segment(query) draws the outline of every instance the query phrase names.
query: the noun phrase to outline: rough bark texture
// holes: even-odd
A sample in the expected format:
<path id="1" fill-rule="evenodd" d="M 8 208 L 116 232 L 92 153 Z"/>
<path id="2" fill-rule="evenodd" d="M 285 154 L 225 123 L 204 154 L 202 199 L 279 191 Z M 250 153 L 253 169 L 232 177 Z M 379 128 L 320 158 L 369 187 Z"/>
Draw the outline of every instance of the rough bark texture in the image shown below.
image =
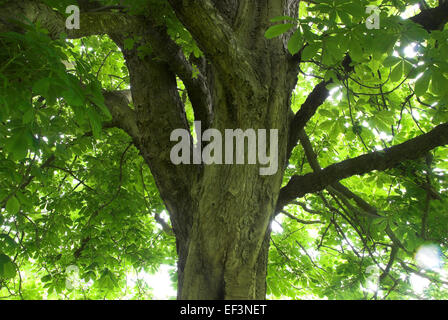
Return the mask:
<path id="1" fill-rule="evenodd" d="M 268 43 L 263 35 L 268 26 L 270 18 L 285 14 L 283 2 L 247 2 L 239 4 L 235 1 L 213 7 L 211 2 L 171 1 L 179 18 L 190 30 L 211 64 L 207 79 L 210 89 L 214 114 L 211 126 L 223 132 L 227 129 L 279 129 L 279 163 L 285 163 L 288 133 L 290 96 L 295 84 L 296 75 L 281 38 Z M 195 184 L 191 192 L 193 203 L 197 204 L 196 210 L 191 213 L 193 223 L 189 235 L 182 288 L 178 296 L 183 299 L 261 299 L 265 297 L 266 289 L 265 281 L 269 240 L 269 226 L 275 207 L 283 173 L 281 169 L 273 176 L 260 176 L 258 165 L 210 165 L 203 167 L 199 183 Z M 219 26 L 215 35 L 202 35 L 205 30 Z M 261 53 L 254 56 L 251 52 Z"/>

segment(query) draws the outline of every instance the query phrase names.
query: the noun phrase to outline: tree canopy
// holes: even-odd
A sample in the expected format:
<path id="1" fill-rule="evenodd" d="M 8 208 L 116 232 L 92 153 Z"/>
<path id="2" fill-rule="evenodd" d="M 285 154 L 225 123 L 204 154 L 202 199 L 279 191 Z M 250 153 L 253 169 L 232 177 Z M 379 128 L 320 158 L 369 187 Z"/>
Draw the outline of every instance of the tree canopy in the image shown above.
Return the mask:
<path id="1" fill-rule="evenodd" d="M 273 299 L 448 299 L 448 270 L 445 264 L 448 252 L 448 93 L 448 1 L 357 0 L 268 1 L 267 8 L 257 8 L 259 16 L 248 14 L 257 1 L 105 0 L 91 1 L 57 0 L 0 1 L 0 213 L 0 299 L 152 299 L 154 292 L 139 274 L 154 273 L 162 265 L 190 267 L 182 263 L 184 240 L 191 244 L 198 217 L 175 213 L 187 206 L 189 211 L 208 212 L 217 191 L 204 201 L 207 188 L 222 177 L 212 169 L 196 174 L 197 166 L 178 166 L 168 163 L 171 129 L 187 127 L 195 137 L 194 121 L 202 121 L 205 128 L 224 127 L 259 112 L 232 92 L 253 90 L 256 77 L 267 80 L 256 87 L 265 92 L 285 90 L 285 99 L 270 94 L 265 113 L 280 114 L 278 105 L 286 105 L 284 115 L 288 130 L 279 132 L 283 143 L 277 194 L 270 196 L 267 185 L 255 183 L 252 187 L 225 185 L 231 191 L 250 194 L 240 201 L 263 202 L 262 193 L 268 200 L 266 219 L 268 254 L 266 265 L 266 297 Z M 67 7 L 76 3 L 81 11 L 79 29 L 66 29 Z M 376 18 L 380 28 L 367 28 L 366 21 Z M 254 65 L 267 67 L 254 77 Z M 174 287 L 178 284 L 177 272 L 171 272 Z M 260 125 L 279 123 L 276 116 Z M 229 177 L 246 174 L 247 166 Z M 264 229 L 256 250 L 264 243 Z M 215 230 L 204 221 L 204 230 Z M 246 191 L 260 186 L 260 193 Z M 269 61 L 264 59 L 263 51 L 269 52 Z M 368 5 L 377 8 L 366 13 Z M 244 43 L 246 33 L 252 42 Z"/>

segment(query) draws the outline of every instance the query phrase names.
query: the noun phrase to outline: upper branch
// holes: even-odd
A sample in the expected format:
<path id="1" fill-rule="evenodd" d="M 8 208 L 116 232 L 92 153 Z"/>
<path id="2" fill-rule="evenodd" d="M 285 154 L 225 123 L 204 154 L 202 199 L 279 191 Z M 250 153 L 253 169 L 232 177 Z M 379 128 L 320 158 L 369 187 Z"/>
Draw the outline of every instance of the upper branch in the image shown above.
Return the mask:
<path id="1" fill-rule="evenodd" d="M 211 0 L 168 0 L 180 20 L 188 29 L 202 46 L 206 48 L 209 53 L 217 53 L 225 51 L 225 48 L 231 40 L 230 36 L 232 32 L 231 28 L 220 14 L 214 5 Z M 213 33 L 209 31 L 213 29 Z"/>
<path id="2" fill-rule="evenodd" d="M 448 144 L 448 123 L 444 123 L 436 127 L 428 133 L 415 138 L 398 145 L 380 151 L 367 154 L 351 159 L 346 160 L 332 165 L 320 171 L 300 176 L 293 176 L 287 185 L 281 189 L 277 206 L 277 213 L 288 203 L 298 197 L 304 196 L 305 194 L 318 192 L 340 180 L 356 175 L 361 175 L 376 170 L 381 171 L 392 168 L 404 161 L 417 159 L 436 147 Z"/>
<path id="3" fill-rule="evenodd" d="M 219 64 L 224 71 L 229 66 L 233 63 L 239 63 L 241 68 L 241 62 L 246 61 L 250 53 L 247 51 L 243 51 L 243 46 L 240 44 L 231 27 L 220 13 L 211 0 L 168 0 L 179 19 L 189 31 L 195 39 L 200 47 L 210 59 Z"/>
<path id="4" fill-rule="evenodd" d="M 448 1 L 441 1 L 438 7 L 423 10 L 415 16 L 410 18 L 412 21 L 424 27 L 427 31 L 438 30 L 442 30 L 444 26 L 448 21 Z"/>
<path id="5" fill-rule="evenodd" d="M 290 129 L 288 145 L 287 152 L 288 150 L 288 159 L 293 149 L 297 144 L 299 140 L 299 135 L 303 128 L 304 129 L 308 121 L 310 120 L 317 110 L 319 106 L 323 104 L 329 95 L 329 91 L 326 87 L 329 82 L 327 81 L 322 81 L 317 85 L 309 95 L 299 110 L 295 115 L 290 124 Z"/>
<path id="6" fill-rule="evenodd" d="M 148 39 L 156 50 L 158 55 L 183 82 L 188 92 L 189 97 L 192 104 L 195 116 L 195 119 L 201 121 L 206 126 L 210 126 L 212 119 L 212 104 L 210 92 L 204 75 L 195 71 L 192 65 L 185 56 L 181 47 L 174 42 L 169 36 L 166 31 L 166 27 L 157 27 L 155 23 L 149 23 L 145 29 Z"/>
<path id="7" fill-rule="evenodd" d="M 20 23 L 26 22 L 39 23 L 41 27 L 46 28 L 52 38 L 58 38 L 60 34 L 66 33 L 68 38 L 77 38 L 94 35 L 99 35 L 111 33 L 128 33 L 136 30 L 139 26 L 138 22 L 136 18 L 124 13 L 108 12 L 81 12 L 80 17 L 80 29 L 66 29 L 66 18 L 60 13 L 55 11 L 45 4 L 37 1 L 25 0 L 7 2 L 0 13 L 0 32 L 15 31 L 21 31 Z"/>

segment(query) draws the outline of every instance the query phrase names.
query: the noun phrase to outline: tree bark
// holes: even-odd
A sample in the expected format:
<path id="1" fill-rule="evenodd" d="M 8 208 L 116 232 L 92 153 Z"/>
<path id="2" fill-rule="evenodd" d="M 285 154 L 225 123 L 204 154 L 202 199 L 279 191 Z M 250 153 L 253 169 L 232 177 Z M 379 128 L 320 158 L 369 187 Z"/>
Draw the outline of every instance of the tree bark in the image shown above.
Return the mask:
<path id="1" fill-rule="evenodd" d="M 269 243 L 268 230 L 275 207 L 282 179 L 283 171 L 281 167 L 273 176 L 260 176 L 258 165 L 209 165 L 204 167 L 200 182 L 192 192 L 193 202 L 198 204 L 193 216 L 193 221 L 190 233 L 187 256 L 180 298 L 185 299 L 252 299 L 264 297 L 265 290 L 260 287 L 260 282 L 265 281 L 267 256 L 266 243 Z M 228 101 L 228 95 L 232 96 L 232 90 L 222 90 L 222 97 L 218 95 L 219 108 L 232 111 L 224 115 L 217 115 L 214 127 L 222 132 L 228 128 L 263 128 L 264 123 L 271 123 L 267 127 L 279 129 L 279 156 L 279 163 L 285 162 L 286 144 L 287 110 L 283 107 L 287 105 L 288 94 L 281 94 L 274 98 L 254 98 L 254 91 L 258 94 L 264 90 L 258 89 L 247 93 L 235 95 L 235 100 L 244 101 L 244 109 Z M 254 109 L 250 114 L 240 114 L 239 110 L 246 110 L 251 104 Z M 267 111 L 272 108 L 277 111 Z"/>
<path id="2" fill-rule="evenodd" d="M 192 215 L 192 222 L 185 265 L 179 297 L 183 299 L 264 299 L 266 291 L 266 271 L 269 240 L 269 229 L 281 185 L 284 165 L 280 165 L 276 174 L 269 176 L 262 176 L 259 171 L 260 165 L 204 165 L 200 181 L 192 190 L 192 201 L 198 205 Z M 212 126 L 224 134 L 224 129 L 277 129 L 279 137 L 278 144 L 278 164 L 285 163 L 286 157 L 289 116 L 288 110 L 292 86 L 286 85 L 288 72 L 278 73 L 269 70 L 273 65 L 257 63 L 252 67 L 255 69 L 245 75 L 239 74 L 239 78 L 229 81 L 228 75 L 217 69 L 213 69 L 213 106 L 221 112 L 216 112 Z M 265 75 L 261 78 L 256 78 L 259 72 Z M 279 55 L 276 59 L 284 59 Z"/>
<path id="3" fill-rule="evenodd" d="M 206 76 L 213 109 L 211 128 L 217 129 L 223 134 L 225 129 L 255 129 L 278 129 L 278 172 L 269 176 L 260 176 L 259 165 L 211 165 L 203 166 L 198 182 L 191 189 L 191 201 L 194 205 L 194 210 L 191 214 L 191 226 L 185 243 L 178 237 L 180 253 L 184 269 L 180 271 L 178 297 L 182 299 L 264 299 L 266 292 L 266 275 L 270 234 L 270 227 L 282 181 L 284 163 L 286 162 L 288 129 L 291 115 L 289 110 L 291 94 L 297 80 L 295 61 L 287 52 L 285 37 L 268 41 L 263 34 L 270 25 L 270 18 L 287 14 L 293 16 L 298 2 L 286 0 L 282 1 L 250 2 L 227 1 L 225 6 L 214 5 L 211 1 L 174 1 L 169 1 L 179 18 L 189 30 L 204 53 L 209 66 Z"/>
<path id="4" fill-rule="evenodd" d="M 286 14 L 295 15 L 288 10 L 294 10 L 293 1 L 253 2 L 237 6 L 223 14 L 208 1 L 192 2 L 173 1 L 172 5 L 181 21 L 187 26 L 204 53 L 208 71 L 202 75 L 207 85 L 200 85 L 211 93 L 204 107 L 210 103 L 213 114 L 206 126 L 219 130 L 223 135 L 226 129 L 255 129 L 278 129 L 278 170 L 275 174 L 267 176 L 260 175 L 260 165 L 184 165 L 174 166 L 169 160 L 169 151 L 173 144 L 168 140 L 172 129 L 188 128 L 182 103 L 175 89 L 176 64 L 169 64 L 167 60 L 149 56 L 142 61 L 136 53 L 125 50 L 119 37 L 113 39 L 122 46 L 131 78 L 131 88 L 139 132 L 136 142 L 151 170 L 170 215 L 178 249 L 178 299 L 264 299 L 266 292 L 266 275 L 270 234 L 270 223 L 273 217 L 282 181 L 284 165 L 286 161 L 289 125 L 291 120 L 290 105 L 291 94 L 297 80 L 296 59 L 287 53 L 285 37 L 269 40 L 263 36 L 271 18 Z M 153 33 L 154 29 L 147 36 L 158 42 Z M 155 55 L 167 55 L 161 49 Z M 180 65 L 185 65 L 184 58 L 179 58 Z"/>

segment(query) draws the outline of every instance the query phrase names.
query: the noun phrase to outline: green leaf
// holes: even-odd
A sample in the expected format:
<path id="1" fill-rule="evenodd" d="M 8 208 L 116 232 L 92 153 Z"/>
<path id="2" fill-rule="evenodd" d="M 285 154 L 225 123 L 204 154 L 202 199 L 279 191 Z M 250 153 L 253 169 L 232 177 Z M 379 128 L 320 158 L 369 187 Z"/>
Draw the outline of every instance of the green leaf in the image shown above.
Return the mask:
<path id="1" fill-rule="evenodd" d="M 422 96 L 427 92 L 429 85 L 431 77 L 431 74 L 429 70 L 428 70 L 416 81 L 415 86 L 415 93 L 418 97 Z"/>
<path id="2" fill-rule="evenodd" d="M 428 31 L 424 29 L 421 25 L 415 23 L 411 23 L 407 25 L 407 30 L 403 33 L 406 37 L 410 38 L 411 41 L 416 41 L 420 42 L 427 38 L 428 38 Z"/>
<path id="3" fill-rule="evenodd" d="M 300 26 L 305 40 L 310 43 L 315 41 L 319 39 L 319 37 L 315 34 L 312 31 L 310 27 L 310 26 L 302 24 L 301 26 Z"/>
<path id="4" fill-rule="evenodd" d="M 102 126 L 101 118 L 99 116 L 92 108 L 87 109 L 87 113 L 92 131 L 95 138 L 99 138 L 100 134 L 101 134 Z"/>
<path id="5" fill-rule="evenodd" d="M 17 214 L 20 208 L 20 204 L 16 197 L 14 196 L 13 196 L 7 201 L 6 208 L 7 212 L 13 215 Z"/>
<path id="6" fill-rule="evenodd" d="M 193 44 L 193 53 L 195 57 L 195 58 L 199 58 L 203 55 L 201 51 L 198 46 L 194 43 Z"/>
<path id="7" fill-rule="evenodd" d="M 324 131 L 328 131 L 332 128 L 335 123 L 335 121 L 333 120 L 327 120 L 319 124 L 319 129 L 323 130 Z"/>
<path id="8" fill-rule="evenodd" d="M 391 73 L 390 78 L 392 82 L 396 82 L 400 80 L 402 78 L 403 72 L 403 63 L 401 62 L 393 69 Z"/>
<path id="9" fill-rule="evenodd" d="M 302 52 L 302 60 L 306 61 L 311 59 L 311 58 L 315 57 L 318 52 L 320 48 L 320 45 L 317 43 L 312 43 L 307 46 L 306 46 Z"/>
<path id="10" fill-rule="evenodd" d="M 393 56 L 388 56 L 383 62 L 383 66 L 387 68 L 393 67 L 401 61 L 402 61 L 399 57 Z"/>
<path id="11" fill-rule="evenodd" d="M 288 51 L 289 51 L 291 55 L 293 55 L 297 54 L 302 46 L 303 40 L 301 33 L 300 33 L 298 29 L 292 36 L 288 42 Z"/>
<path id="12" fill-rule="evenodd" d="M 289 23 L 287 24 L 280 24 L 272 26 L 265 32 L 265 36 L 267 39 L 271 39 L 281 35 L 282 34 L 291 29 L 294 25 L 295 24 Z"/>
<path id="13" fill-rule="evenodd" d="M 339 85 L 338 82 L 338 77 L 337 73 L 333 70 L 330 69 L 325 73 L 324 78 L 325 81 L 329 81 L 331 80 L 334 81 L 325 87 L 329 90 L 330 90 L 335 87 Z"/>
<path id="14" fill-rule="evenodd" d="M 106 117 L 109 120 L 113 119 L 112 118 L 112 116 L 109 110 L 105 104 L 104 96 L 103 95 L 100 88 L 97 89 L 99 90 L 93 90 L 93 94 L 89 97 L 90 101 L 94 103 L 102 112 Z"/>
<path id="15" fill-rule="evenodd" d="M 350 2 L 345 4 L 344 5 L 343 3 L 342 8 L 351 15 L 356 18 L 363 18 L 365 15 L 365 9 L 363 5 L 359 2 Z"/>
<path id="16" fill-rule="evenodd" d="M 0 247 L 2 247 L 5 252 L 9 254 L 15 254 L 16 250 L 18 247 L 18 245 L 12 237 L 11 239 L 11 236 L 7 234 L 0 234 Z"/>
<path id="17" fill-rule="evenodd" d="M 7 146 L 12 155 L 14 159 L 19 160 L 24 159 L 27 155 L 28 149 L 32 142 L 32 136 L 27 128 L 19 128 L 13 132 L 12 136 L 7 143 Z"/>
<path id="18" fill-rule="evenodd" d="M 382 121 L 388 125 L 392 125 L 394 122 L 394 112 L 389 110 L 383 110 L 376 113 L 375 116 L 378 120 L 378 117 Z"/>
<path id="19" fill-rule="evenodd" d="M 51 80 L 52 79 L 47 78 L 43 78 L 39 80 L 33 85 L 33 92 L 38 95 L 40 95 L 46 97 L 48 96 L 50 90 Z"/>
<path id="20" fill-rule="evenodd" d="M 432 76 L 431 87 L 433 92 L 438 95 L 441 95 L 445 93 L 448 87 L 448 79 L 440 72 L 434 72 Z"/>
<path id="21" fill-rule="evenodd" d="M 128 38 L 124 40 L 124 48 L 128 50 L 132 50 L 133 46 L 134 48 L 135 40 L 131 38 Z"/>
<path id="22" fill-rule="evenodd" d="M 67 90 L 63 92 L 62 95 L 67 104 L 71 106 L 78 106 L 80 107 L 84 105 L 84 97 L 78 94 L 77 93 L 75 90 Z"/>
<path id="23" fill-rule="evenodd" d="M 351 24 L 352 22 L 350 16 L 344 11 L 337 10 L 337 14 L 342 22 L 347 26 Z"/>
<path id="24" fill-rule="evenodd" d="M 22 123 L 24 124 L 28 124 L 32 122 L 34 118 L 34 110 L 35 109 L 31 108 L 26 112 L 25 112 L 22 119 Z"/>
<path id="25" fill-rule="evenodd" d="M 92 280 L 96 280 L 96 276 L 95 272 L 91 271 L 88 271 L 82 275 L 82 278 L 86 281 Z"/>
<path id="26" fill-rule="evenodd" d="M 328 111 L 330 110 L 323 109 L 319 109 L 318 113 L 323 116 L 328 118 L 332 118 L 333 116 L 332 112 Z"/>
<path id="27" fill-rule="evenodd" d="M 115 276 L 110 270 L 106 269 L 104 270 L 103 270 L 102 274 L 99 280 L 98 281 L 99 286 L 103 289 L 107 289 L 111 290 L 112 289 L 116 286 L 117 282 L 117 280 Z"/>
<path id="28" fill-rule="evenodd" d="M 423 65 L 419 66 L 416 66 L 418 67 L 412 69 L 408 76 L 409 79 L 413 79 L 417 78 L 418 75 L 419 77 L 419 74 L 425 71 L 426 71 L 427 67 Z"/>
<path id="29" fill-rule="evenodd" d="M 43 282 L 47 282 L 51 281 L 52 277 L 50 274 L 47 275 L 41 278 L 42 283 Z"/>
<path id="30" fill-rule="evenodd" d="M 360 39 L 352 38 L 348 45 L 349 52 L 351 57 L 353 61 L 359 61 L 362 59 L 364 52 L 359 40 Z"/>
<path id="31" fill-rule="evenodd" d="M 373 222 L 374 226 L 375 224 L 376 230 L 381 232 L 385 230 L 388 224 L 387 219 L 387 218 L 382 217 L 374 220 Z"/>
<path id="32" fill-rule="evenodd" d="M 8 256 L 2 253 L 0 255 L 0 278 L 10 279 L 15 277 L 16 273 L 16 268 L 14 264 Z"/>

